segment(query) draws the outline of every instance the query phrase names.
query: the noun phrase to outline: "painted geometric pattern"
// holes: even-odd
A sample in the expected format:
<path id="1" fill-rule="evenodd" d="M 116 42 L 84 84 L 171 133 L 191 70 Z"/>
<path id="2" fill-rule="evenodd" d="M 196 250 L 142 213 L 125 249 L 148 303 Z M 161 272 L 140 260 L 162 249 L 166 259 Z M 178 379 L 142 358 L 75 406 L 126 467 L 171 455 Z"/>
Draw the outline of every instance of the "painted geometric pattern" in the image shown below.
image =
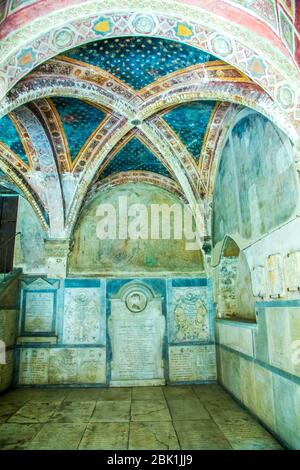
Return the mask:
<path id="1" fill-rule="evenodd" d="M 80 100 L 73 98 L 54 97 L 52 100 L 58 112 L 68 143 L 71 159 L 73 161 L 84 144 L 91 134 L 102 121 L 105 118 L 106 114 L 99 109 Z"/>
<path id="2" fill-rule="evenodd" d="M 26 154 L 25 149 L 23 145 L 20 137 L 15 127 L 10 118 L 6 114 L 0 121 L 0 142 L 4 143 L 8 147 L 25 163 L 29 166 L 29 161 Z"/>
<path id="3" fill-rule="evenodd" d="M 136 138 L 132 138 L 115 156 L 109 164 L 104 170 L 101 177 L 105 177 L 120 172 L 137 170 L 154 172 L 165 176 L 170 177 L 168 170 L 163 165 L 153 154 L 150 150 L 146 147 Z"/>
<path id="4" fill-rule="evenodd" d="M 217 59 L 213 56 L 193 47 L 173 41 L 155 38 L 135 37 L 128 38 L 103 40 L 84 45 L 78 48 L 71 50 L 63 55 L 101 68 L 112 74 L 135 89 L 140 89 L 149 84 L 160 77 L 185 67 Z"/>
<path id="5" fill-rule="evenodd" d="M 6 10 L 6 0 L 0 0 L 0 23 L 3 19 L 4 21 Z"/>
<path id="6" fill-rule="evenodd" d="M 290 50 L 293 51 L 294 49 L 294 36 L 293 25 L 292 23 L 286 14 L 281 9 L 279 19 L 280 17 L 280 26 L 282 38 L 285 43 Z"/>
<path id="7" fill-rule="evenodd" d="M 295 49 L 294 42 L 298 40 L 299 32 L 300 10 L 297 0 L 228 0 L 226 2 L 239 5 L 264 21 L 272 27 L 282 39 L 283 41 L 293 55 Z"/>
<path id="8" fill-rule="evenodd" d="M 275 0 L 231 0 L 231 3 L 240 5 L 250 10 L 268 23 L 276 29 L 276 7 Z"/>
<path id="9" fill-rule="evenodd" d="M 30 4 L 37 3 L 38 0 L 11 0 L 7 3 L 9 3 L 9 11 L 10 13 L 22 7 L 24 7 Z"/>
<path id="10" fill-rule="evenodd" d="M 215 108 L 216 102 L 212 101 L 198 101 L 192 103 L 181 105 L 164 114 L 163 118 L 176 133 L 194 158 L 198 161 L 206 131 L 213 109 Z"/>

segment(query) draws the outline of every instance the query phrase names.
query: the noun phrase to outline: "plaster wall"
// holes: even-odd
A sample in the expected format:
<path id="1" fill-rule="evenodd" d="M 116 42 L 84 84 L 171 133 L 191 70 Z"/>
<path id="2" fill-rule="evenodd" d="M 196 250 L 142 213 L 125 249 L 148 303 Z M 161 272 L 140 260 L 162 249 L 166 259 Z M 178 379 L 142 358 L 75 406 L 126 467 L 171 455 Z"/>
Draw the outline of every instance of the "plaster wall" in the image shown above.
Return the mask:
<path id="1" fill-rule="evenodd" d="M 220 170 L 217 179 L 214 221 L 214 252 L 212 256 L 216 265 L 224 262 L 220 247 L 225 241 L 227 236 L 231 236 L 239 246 L 240 254 L 236 259 L 237 273 L 233 289 L 236 294 L 237 319 L 217 319 L 216 330 L 218 381 L 226 388 L 290 448 L 300 449 L 300 290 L 300 238 L 300 220 L 297 216 L 299 200 L 297 174 L 293 167 L 292 153 L 281 135 L 260 118 L 254 117 L 240 122 L 230 133 L 233 151 L 239 157 L 235 161 L 238 173 L 229 162 L 232 155 L 228 142 L 221 157 Z M 228 186 L 230 178 L 236 178 L 236 185 L 234 190 Z M 252 318 L 248 314 L 250 309 L 255 313 Z M 222 193 L 223 204 L 219 198 Z"/>

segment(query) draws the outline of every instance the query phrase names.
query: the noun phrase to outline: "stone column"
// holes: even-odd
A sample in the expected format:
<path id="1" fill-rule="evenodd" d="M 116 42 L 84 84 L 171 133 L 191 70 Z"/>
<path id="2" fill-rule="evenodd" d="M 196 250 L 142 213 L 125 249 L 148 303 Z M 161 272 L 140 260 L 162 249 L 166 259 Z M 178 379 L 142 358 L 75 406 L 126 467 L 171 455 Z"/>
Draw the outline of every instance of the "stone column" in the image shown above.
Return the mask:
<path id="1" fill-rule="evenodd" d="M 67 266 L 68 256 L 70 248 L 70 239 L 50 239 L 45 241 L 45 247 L 47 258 L 47 278 L 66 278 L 67 274 Z"/>

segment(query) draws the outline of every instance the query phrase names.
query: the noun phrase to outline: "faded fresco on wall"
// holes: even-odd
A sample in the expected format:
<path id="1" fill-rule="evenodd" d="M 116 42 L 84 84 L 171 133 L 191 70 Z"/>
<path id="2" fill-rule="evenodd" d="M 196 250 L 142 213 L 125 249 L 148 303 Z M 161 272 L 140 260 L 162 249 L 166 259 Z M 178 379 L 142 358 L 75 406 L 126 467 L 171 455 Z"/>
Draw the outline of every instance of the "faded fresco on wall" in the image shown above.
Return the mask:
<path id="1" fill-rule="evenodd" d="M 269 121 L 264 117 L 256 113 L 251 113 L 237 123 L 230 134 L 226 143 L 222 154 L 215 186 L 213 225 L 213 236 L 215 246 L 227 234 L 239 233 L 246 240 L 255 239 L 282 224 L 292 216 L 296 209 L 298 197 L 298 185 L 287 138 Z"/>
<path id="2" fill-rule="evenodd" d="M 113 273 L 173 272 L 203 272 L 203 260 L 200 251 L 186 251 L 185 240 L 174 239 L 174 218 L 171 217 L 170 227 L 171 239 L 148 240 L 144 239 L 113 239 L 100 240 L 97 236 L 97 224 L 101 218 L 96 216 L 97 209 L 100 204 L 111 204 L 118 209 L 119 197 L 127 197 L 128 207 L 134 204 L 144 204 L 150 214 L 150 204 L 165 204 L 170 207 L 174 204 L 183 204 L 177 197 L 165 190 L 149 185 L 141 183 L 137 184 L 129 183 L 121 186 L 112 188 L 96 196 L 82 213 L 74 233 L 74 243 L 69 259 L 69 273 L 76 273 L 106 274 Z M 115 233 L 119 234 L 119 221 L 117 216 L 117 229 Z M 161 227 L 167 223 L 165 219 L 161 219 Z M 150 234 L 150 222 L 148 225 Z"/>
<path id="3" fill-rule="evenodd" d="M 21 232 L 21 236 L 16 238 L 15 255 L 15 259 L 14 263 L 15 267 L 19 267 L 23 268 L 23 271 L 27 273 L 34 273 L 36 274 L 45 272 L 46 256 L 44 248 L 44 240 L 46 236 L 45 232 L 43 231 L 35 213 L 30 204 L 23 197 L 19 197 L 18 213 L 17 226 L 16 231 Z"/>

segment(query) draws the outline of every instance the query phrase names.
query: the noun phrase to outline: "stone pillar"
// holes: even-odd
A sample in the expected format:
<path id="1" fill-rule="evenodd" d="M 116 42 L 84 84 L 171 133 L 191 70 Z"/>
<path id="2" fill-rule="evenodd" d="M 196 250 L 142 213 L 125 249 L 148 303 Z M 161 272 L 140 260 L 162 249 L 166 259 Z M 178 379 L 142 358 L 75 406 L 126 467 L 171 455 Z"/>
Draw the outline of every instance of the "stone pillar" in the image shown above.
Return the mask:
<path id="1" fill-rule="evenodd" d="M 66 278 L 67 274 L 67 264 L 69 251 L 70 247 L 70 243 L 69 239 L 50 239 L 45 241 L 45 246 L 47 258 L 47 278 Z"/>

